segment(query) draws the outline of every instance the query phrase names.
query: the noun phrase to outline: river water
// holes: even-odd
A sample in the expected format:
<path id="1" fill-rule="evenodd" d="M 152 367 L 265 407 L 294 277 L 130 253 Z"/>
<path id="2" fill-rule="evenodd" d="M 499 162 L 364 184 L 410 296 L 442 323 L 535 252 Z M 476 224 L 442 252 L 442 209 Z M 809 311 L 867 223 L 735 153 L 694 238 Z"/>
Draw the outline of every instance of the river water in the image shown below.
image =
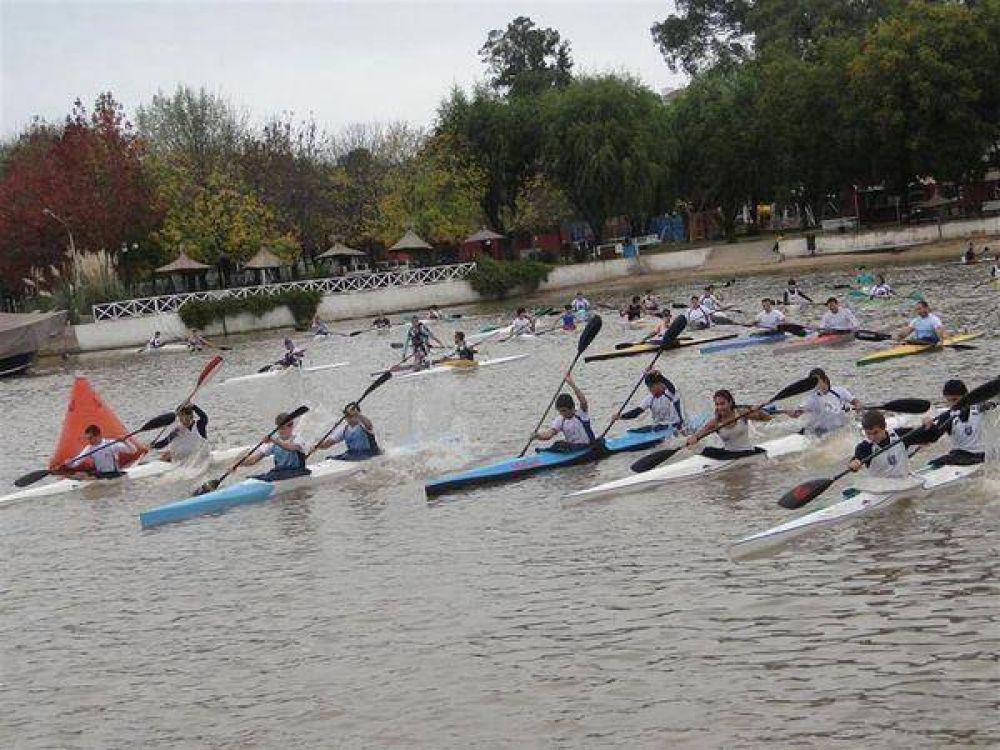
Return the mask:
<path id="1" fill-rule="evenodd" d="M 775 500 L 796 481 L 837 471 L 853 448 L 850 435 L 812 452 L 607 501 L 570 502 L 565 493 L 625 475 L 634 455 L 453 495 L 429 506 L 422 481 L 468 463 L 517 453 L 576 350 L 573 336 L 553 335 L 484 347 L 487 357 L 529 352 L 530 358 L 481 372 L 388 383 L 365 403 L 390 457 L 340 484 L 304 489 L 276 501 L 142 532 L 138 511 L 189 494 L 194 479 L 163 478 L 0 508 L 0 746 L 17 748 L 610 747 L 651 748 L 996 746 L 1000 741 L 1000 604 L 996 537 L 1000 515 L 1000 470 L 927 499 L 902 503 L 883 514 L 815 534 L 758 559 L 736 562 L 726 552 L 733 540 L 789 518 Z M 988 330 L 976 350 L 941 353 L 858 369 L 853 360 L 884 345 L 866 344 L 780 356 L 763 347 L 708 357 L 691 348 L 666 354 L 660 361 L 692 412 L 707 408 L 712 390 L 729 386 L 744 403 L 760 401 L 818 364 L 869 404 L 901 396 L 936 398 L 945 379 L 960 375 L 972 386 L 1000 373 L 1000 294 L 980 286 L 985 270 L 952 265 L 893 270 L 899 290 L 923 289 L 951 326 Z M 6 429 L 0 439 L 0 477 L 8 479 L 47 463 L 75 371 L 88 377 L 128 424 L 136 425 L 184 398 L 207 355 L 106 355 L 71 360 L 63 367 L 0 383 Z M 312 435 L 397 355 L 385 338 L 368 333 L 310 346 L 314 363 L 348 360 L 353 366 L 261 388 L 211 388 L 201 396 L 217 446 L 247 443 L 268 430 L 274 413 L 305 402 L 314 408 L 302 428 Z M 648 362 L 635 357 L 582 365 L 576 372 L 600 428 Z M 220 378 L 251 372 L 280 351 L 280 335 L 268 334 L 236 341 Z M 728 300 L 750 313 L 763 293 L 778 294 L 784 279 L 743 279 L 726 290 Z M 591 352 L 634 338 L 611 312 Z M 803 276 L 803 288 L 820 300 L 845 274 Z M 869 328 L 901 322 L 903 313 L 864 312 Z M 659 287 L 664 299 L 684 300 L 691 287 Z M 788 420 L 762 426 L 763 437 L 793 430 Z M 472 331 L 492 319 L 465 317 L 461 326 Z M 456 324 L 434 326 L 448 336 Z"/>

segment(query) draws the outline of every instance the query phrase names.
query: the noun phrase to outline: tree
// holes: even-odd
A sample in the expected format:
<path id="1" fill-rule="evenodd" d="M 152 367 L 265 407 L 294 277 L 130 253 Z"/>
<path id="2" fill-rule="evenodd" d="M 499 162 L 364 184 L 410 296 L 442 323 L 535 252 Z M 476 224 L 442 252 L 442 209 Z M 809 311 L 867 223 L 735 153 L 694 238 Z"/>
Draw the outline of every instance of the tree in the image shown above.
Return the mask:
<path id="1" fill-rule="evenodd" d="M 560 188 L 590 225 L 596 237 L 601 238 L 606 219 L 625 214 L 639 225 L 658 209 L 665 185 L 667 136 L 661 100 L 651 91 L 633 80 L 604 76 L 577 80 L 566 89 L 553 91 L 546 96 L 541 115 L 545 126 L 543 153 L 544 172 L 555 185 Z"/>
<path id="2" fill-rule="evenodd" d="M 490 85 L 496 91 L 514 96 L 535 95 L 554 87 L 565 87 L 572 79 L 572 62 L 569 42 L 561 40 L 560 34 L 552 28 L 539 29 L 529 17 L 521 16 L 511 21 L 505 30 L 494 29 L 490 31 L 486 42 L 480 50 L 480 55 L 490 72 Z"/>

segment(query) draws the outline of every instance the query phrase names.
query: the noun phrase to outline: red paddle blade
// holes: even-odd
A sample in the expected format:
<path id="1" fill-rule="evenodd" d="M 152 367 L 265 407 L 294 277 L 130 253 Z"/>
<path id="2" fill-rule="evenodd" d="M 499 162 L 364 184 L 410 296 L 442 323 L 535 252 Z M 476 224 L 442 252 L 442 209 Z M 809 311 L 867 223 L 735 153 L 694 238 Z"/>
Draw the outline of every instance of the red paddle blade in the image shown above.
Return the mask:
<path id="1" fill-rule="evenodd" d="M 223 365 L 223 359 L 220 355 L 216 355 L 205 366 L 197 381 L 199 386 L 203 385 L 215 375 Z"/>
<path id="2" fill-rule="evenodd" d="M 784 495 L 783 495 L 778 504 L 787 509 L 796 509 L 802 507 L 810 502 L 827 489 L 833 482 L 828 479 L 818 479 L 805 482 L 798 485 Z"/>

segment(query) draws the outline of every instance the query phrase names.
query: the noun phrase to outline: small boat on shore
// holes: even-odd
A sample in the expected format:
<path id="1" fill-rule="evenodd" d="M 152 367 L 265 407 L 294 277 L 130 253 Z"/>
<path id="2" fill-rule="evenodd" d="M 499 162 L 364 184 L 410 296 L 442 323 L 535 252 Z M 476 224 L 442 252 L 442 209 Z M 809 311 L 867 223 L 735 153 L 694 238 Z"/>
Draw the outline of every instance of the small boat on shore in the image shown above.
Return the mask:
<path id="1" fill-rule="evenodd" d="M 65 326 L 66 312 L 55 313 L 0 313 L 0 378 L 21 374 L 29 368 L 40 351 L 51 345 L 52 339 L 61 334 Z"/>

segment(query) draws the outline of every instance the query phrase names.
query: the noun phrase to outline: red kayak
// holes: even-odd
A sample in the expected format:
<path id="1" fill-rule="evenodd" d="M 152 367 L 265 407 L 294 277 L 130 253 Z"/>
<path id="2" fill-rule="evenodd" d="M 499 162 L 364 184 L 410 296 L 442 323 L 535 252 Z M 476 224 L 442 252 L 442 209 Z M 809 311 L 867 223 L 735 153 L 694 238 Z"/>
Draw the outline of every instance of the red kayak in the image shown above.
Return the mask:
<path id="1" fill-rule="evenodd" d="M 828 333 L 811 335 L 803 338 L 794 339 L 771 347 L 771 351 L 777 353 L 789 353 L 818 347 L 845 344 L 849 343 L 855 340 L 854 332 L 847 332 L 843 333 Z"/>

